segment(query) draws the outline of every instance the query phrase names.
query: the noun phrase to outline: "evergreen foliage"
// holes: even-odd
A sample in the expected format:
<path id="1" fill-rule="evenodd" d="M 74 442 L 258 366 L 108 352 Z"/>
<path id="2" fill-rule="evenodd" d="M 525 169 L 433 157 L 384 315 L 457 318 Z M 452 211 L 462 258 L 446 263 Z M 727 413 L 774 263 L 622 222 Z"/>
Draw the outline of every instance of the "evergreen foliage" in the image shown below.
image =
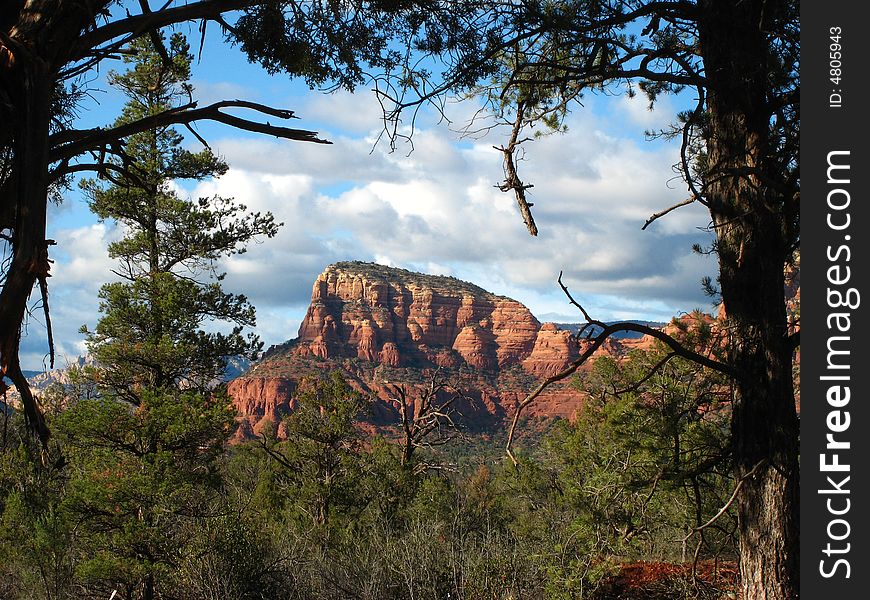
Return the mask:
<path id="1" fill-rule="evenodd" d="M 311 526 L 322 528 L 340 515 L 345 518 L 363 509 L 368 504 L 360 482 L 367 467 L 360 434 L 354 427 L 364 408 L 362 395 L 351 388 L 336 372 L 328 378 L 303 381 L 295 396 L 296 406 L 283 423 L 287 440 L 280 443 L 263 442 L 263 447 L 277 463 L 276 481 L 284 502 L 295 508 L 293 517 Z"/>
<path id="2" fill-rule="evenodd" d="M 221 403 L 195 391 L 143 395 L 138 408 L 108 395 L 82 400 L 51 418 L 68 460 L 62 470 L 49 472 L 39 466 L 39 448 L 15 415 L 10 444 L 0 456 L 0 486 L 4 526 L 0 546 L 13 570 L 9 597 L 26 597 L 33 589 L 50 598 L 106 597 L 117 589 L 121 598 L 145 598 L 149 593 L 186 599 L 236 598 L 405 600 L 409 599 L 605 599 L 622 563 L 641 560 L 690 561 L 696 557 L 726 565 L 736 557 L 735 520 L 731 511 L 684 545 L 679 541 L 718 510 L 733 487 L 726 441 L 730 392 L 719 377 L 685 362 L 670 363 L 627 392 L 626 385 L 662 358 L 661 348 L 637 353 L 620 364 L 603 357 L 578 384 L 591 398 L 576 422 L 559 421 L 516 466 L 503 460 L 435 472 L 402 463 L 399 443 L 363 436 L 355 424 L 365 410 L 366 400 L 335 374 L 307 381 L 294 392 L 294 412 L 257 441 L 226 447 L 223 442 L 230 417 Z M 734 587 L 734 578 L 691 578 L 656 581 L 666 598 L 717 598 Z M 437 463 L 422 449 L 413 461 Z"/>
<path id="3" fill-rule="evenodd" d="M 16 582 L 10 594 L 103 597 L 117 584 L 123 597 L 150 598 L 172 587 L 179 597 L 248 596 L 405 598 L 582 597 L 594 592 L 614 554 L 628 555 L 666 530 L 696 526 L 722 499 L 723 465 L 733 465 L 745 596 L 785 599 L 798 595 L 798 421 L 794 404 L 793 358 L 799 339 L 786 320 L 783 271 L 799 248 L 799 10 L 794 0 L 517 2 L 208 0 L 151 7 L 143 0 L 135 14 L 111 15 L 114 0 L 31 2 L 7 2 L 0 7 L 0 190 L 0 232 L 9 257 L 0 274 L 0 372 L 18 387 L 29 426 L 41 437 L 42 449 L 29 442 L 16 415 L 4 432 L 1 480 L 4 556 L 19 568 L 2 567 Z M 388 108 L 387 133 L 397 139 L 402 111 L 441 103 L 452 92 L 483 98 L 515 133 L 506 148 L 506 191 L 514 191 L 530 232 L 536 232 L 512 159 L 524 127 L 539 123 L 561 131 L 569 107 L 588 93 L 642 90 L 653 104 L 661 94 L 692 90 L 698 105 L 677 115 L 673 128 L 651 134 L 683 140 L 677 169 L 687 183 L 689 198 L 650 217 L 646 225 L 684 204 L 701 203 L 710 213 L 720 277 L 707 288 L 720 293 L 727 311 L 729 341 L 718 365 L 733 377 L 733 394 L 718 407 L 713 401 L 723 383 L 699 383 L 691 369 L 674 363 L 630 394 L 614 394 L 620 370 L 602 363 L 606 378 L 579 429 L 565 428 L 552 439 L 556 457 L 520 470 L 450 477 L 405 473 L 373 483 L 374 474 L 389 469 L 391 452 L 381 452 L 371 467 L 369 449 L 345 440 L 330 449 L 346 479 L 340 497 L 364 498 L 394 481 L 409 502 L 323 503 L 324 468 L 300 473 L 292 485 L 317 491 L 284 500 L 279 468 L 250 491 L 229 475 L 244 458 L 263 464 L 256 452 L 232 454 L 223 477 L 212 477 L 229 418 L 224 397 L 210 387 L 226 355 L 256 351 L 256 340 L 241 335 L 254 316 L 245 298 L 222 291 L 214 260 L 241 249 L 254 236 L 275 233 L 270 215 L 242 217 L 243 209 L 219 198 L 186 203 L 173 194 L 168 181 L 208 177 L 226 168 L 214 155 L 184 151 L 171 127 L 207 119 L 289 139 L 319 141 L 315 134 L 235 117 L 220 110 L 238 106 L 275 118 L 290 118 L 292 112 L 235 100 L 200 108 L 189 100 L 189 53 L 179 36 L 166 41 L 160 31 L 175 24 L 214 22 L 266 71 L 301 76 L 311 85 L 356 86 L 370 77 Z M 131 235 L 112 247 L 121 280 L 102 289 L 103 318 L 88 340 L 101 365 L 91 372 L 102 396 L 72 404 L 57 421 L 67 462 L 42 471 L 50 431 L 24 377 L 18 355 L 28 300 L 36 285 L 47 302 L 50 240 L 46 240 L 47 201 L 74 173 L 95 170 L 112 186 L 88 184 L 96 213 L 127 226 Z M 112 77 L 132 98 L 115 127 L 75 130 L 76 78 L 132 48 L 138 56 L 133 71 Z M 705 528 L 697 552 L 716 553 L 731 531 Z M 292 426 L 286 452 L 325 452 Z M 330 534 L 312 539 L 291 516 L 305 513 Z M 269 562 L 259 572 L 251 565 L 252 547 L 264 541 Z M 272 500 L 280 517 L 242 503 L 242 498 Z M 222 565 L 239 565 L 211 587 L 204 583 Z M 212 319 L 234 324 L 229 334 L 205 332 Z M 176 495 L 194 503 L 190 514 L 166 499 Z M 719 414 L 729 414 L 731 439 L 725 444 Z M 214 545 L 212 569 L 194 565 Z M 347 433 L 341 421 L 308 425 Z M 263 533 L 233 534 L 251 523 L 263 525 Z M 203 527 L 198 526 L 215 510 L 227 517 Z M 192 534 L 188 547 L 178 545 L 180 530 Z M 177 478 L 165 470 L 179 462 Z"/>
<path id="4" fill-rule="evenodd" d="M 127 140 L 127 169 L 105 187 L 95 180 L 84 181 L 83 187 L 91 198 L 91 208 L 101 219 L 117 222 L 126 234 L 109 246 L 110 257 L 118 260 L 120 281 L 105 285 L 100 291 L 102 319 L 88 337 L 88 350 L 100 366 L 93 371 L 102 388 L 137 404 L 137 386 L 162 390 L 182 385 L 204 391 L 221 377 L 227 358 L 243 354 L 253 358 L 261 347 L 256 337 L 242 335 L 243 327 L 254 325 L 254 309 L 243 295 L 227 294 L 220 285 L 223 275 L 215 271 L 216 260 L 245 250 L 245 245 L 258 236 L 273 237 L 278 227 L 271 214 L 246 214 L 246 208 L 222 197 L 203 198 L 193 201 L 182 198 L 174 182 L 182 180 L 199 180 L 224 174 L 227 166 L 208 149 L 195 153 L 182 147 L 182 137 L 172 126 L 137 133 Z M 147 39 L 133 42 L 132 68 L 122 74 L 112 73 L 109 80 L 130 98 L 116 126 L 172 109 L 191 94 L 189 80 L 192 55 L 182 34 L 173 34 L 168 45 L 172 63 L 164 62 Z M 234 323 L 231 333 L 204 332 L 203 325 L 210 321 Z"/>
<path id="5" fill-rule="evenodd" d="M 254 324 L 254 310 L 244 297 L 223 291 L 215 261 L 239 251 L 256 236 L 273 236 L 277 228 L 271 215 L 247 215 L 244 207 L 222 198 L 183 199 L 175 187 L 180 179 L 199 180 L 223 174 L 227 166 L 207 149 L 196 154 L 182 147 L 182 137 L 169 126 L 134 134 L 126 141 L 124 173 L 110 177 L 108 186 L 92 179 L 82 184 L 91 197 L 91 207 L 101 219 L 117 222 L 125 235 L 109 247 L 110 256 L 119 261 L 118 280 L 101 288 L 101 319 L 86 341 L 96 364 L 84 367 L 77 376 L 96 384 L 96 397 L 68 396 L 54 423 L 63 454 L 62 483 L 39 505 L 10 493 L 5 514 L 27 514 L 31 522 L 42 523 L 30 534 L 18 531 L 29 542 L 23 546 L 66 561 L 63 595 L 74 593 L 72 583 L 102 598 L 117 590 L 123 598 L 151 600 L 178 586 L 177 571 L 190 551 L 191 533 L 205 524 L 220 504 L 222 479 L 218 470 L 234 415 L 220 379 L 227 359 L 240 354 L 255 355 L 261 347 L 255 336 L 243 336 L 243 327 Z M 147 39 L 134 42 L 127 72 L 111 74 L 109 80 L 129 98 L 117 126 L 170 110 L 190 94 L 191 53 L 183 36 L 174 33 L 167 45 L 171 60 L 165 62 Z M 230 322 L 231 333 L 203 330 L 209 322 Z M 40 567 L 45 591 L 60 577 L 48 578 Z"/>

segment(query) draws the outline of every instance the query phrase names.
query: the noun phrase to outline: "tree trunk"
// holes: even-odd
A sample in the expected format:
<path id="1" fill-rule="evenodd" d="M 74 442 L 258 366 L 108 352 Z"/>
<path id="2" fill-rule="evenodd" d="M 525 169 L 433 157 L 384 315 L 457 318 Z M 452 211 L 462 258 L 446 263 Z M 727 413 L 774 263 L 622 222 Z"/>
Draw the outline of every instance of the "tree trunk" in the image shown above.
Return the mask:
<path id="1" fill-rule="evenodd" d="M 143 600 L 154 600 L 155 596 L 155 578 L 153 572 L 149 572 L 146 578 L 144 586 L 143 595 Z"/>
<path id="2" fill-rule="evenodd" d="M 15 205 L 12 237 L 13 251 L 0 297 L 0 372 L 12 379 L 21 396 L 25 416 L 43 443 L 48 441 L 48 431 L 40 408 L 21 372 L 18 356 L 22 326 L 27 308 L 28 299 L 38 278 L 48 276 L 48 243 L 45 238 L 48 182 L 50 106 L 54 80 L 48 66 L 36 56 L 19 57 L 13 75 L 16 81 L 18 94 L 11 97 L 15 105 L 14 113 L 18 118 L 14 126 L 14 160 L 8 190 L 15 196 L 3 200 Z"/>
<path id="3" fill-rule="evenodd" d="M 0 115 L 4 120 L 0 125 L 0 142 L 11 146 L 11 172 L 0 188 L 0 228 L 10 230 L 12 252 L 0 293 L 0 373 L 12 379 L 20 394 L 25 415 L 31 427 L 45 445 L 49 434 L 41 409 L 21 371 L 19 360 L 21 332 L 27 310 L 28 300 L 37 281 L 48 276 L 49 263 L 46 235 L 47 200 L 49 179 L 52 103 L 58 72 L 66 64 L 81 34 L 95 23 L 96 17 L 110 4 L 109 0 L 90 0 L 86 2 L 72 2 L 65 0 L 27 0 L 15 3 L 6 2 L 0 12 L 0 30 L 5 37 L 0 48 L 0 97 L 4 105 Z"/>
<path id="4" fill-rule="evenodd" d="M 717 238 L 722 298 L 730 329 L 729 361 L 739 374 L 732 420 L 732 442 L 736 481 L 741 485 L 737 500 L 740 537 L 740 560 L 744 599 L 791 600 L 799 597 L 799 504 L 798 427 L 792 377 L 792 348 L 788 338 L 783 269 L 791 250 L 782 212 L 785 200 L 765 184 L 769 137 L 767 98 L 769 65 L 765 64 L 769 51 L 765 30 L 776 9 L 761 1 L 715 2 L 703 3 L 700 37 L 708 86 L 709 135 L 707 142 L 709 165 L 707 195 Z"/>

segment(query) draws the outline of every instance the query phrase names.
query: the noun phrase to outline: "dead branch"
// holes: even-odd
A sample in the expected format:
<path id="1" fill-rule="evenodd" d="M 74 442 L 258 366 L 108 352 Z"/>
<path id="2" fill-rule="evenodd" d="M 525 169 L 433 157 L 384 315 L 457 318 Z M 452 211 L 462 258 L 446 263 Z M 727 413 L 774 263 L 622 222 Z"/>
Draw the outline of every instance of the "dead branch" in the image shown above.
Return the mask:
<path id="1" fill-rule="evenodd" d="M 83 130 L 68 130 L 51 136 L 52 149 L 51 162 L 66 160 L 124 138 L 146 131 L 174 125 L 187 125 L 196 121 L 211 120 L 243 130 L 270 135 L 285 139 L 326 144 L 332 143 L 317 137 L 317 132 L 271 125 L 269 122 L 264 123 L 253 121 L 221 112 L 224 108 L 245 108 L 267 115 L 285 119 L 296 118 L 293 111 L 241 100 L 225 100 L 200 108 L 193 102 L 129 123 L 108 129 L 98 128 Z"/>
<path id="2" fill-rule="evenodd" d="M 185 123 L 186 128 L 203 146 L 206 150 L 211 150 L 211 148 L 207 141 L 200 135 L 190 123 Z"/>
<path id="3" fill-rule="evenodd" d="M 695 202 L 697 198 L 691 197 L 654 214 L 649 217 L 641 228 L 641 230 L 644 230 L 656 220 L 679 208 Z"/>
<path id="4" fill-rule="evenodd" d="M 517 147 L 528 139 L 519 139 L 519 134 L 523 125 L 525 109 L 525 104 L 520 100 L 517 105 L 517 112 L 508 143 L 506 147 L 493 147 L 503 153 L 505 182 L 497 187 L 503 192 L 514 191 L 518 207 L 529 232 L 533 236 L 537 236 L 538 232 L 535 222 L 531 213 L 532 204 L 527 201 L 525 191 L 533 186 L 522 182 L 519 178 L 516 169 L 514 158 Z"/>
<path id="5" fill-rule="evenodd" d="M 583 306 L 572 297 L 568 289 L 561 281 L 562 273 L 560 273 L 558 282 L 568 297 L 570 302 L 580 310 L 587 322 L 586 326 L 592 325 L 601 328 L 600 332 L 589 338 L 590 344 L 583 353 L 563 370 L 545 379 L 517 405 L 508 433 L 506 452 L 514 465 L 518 465 L 518 461 L 512 451 L 512 446 L 516 430 L 522 411 L 539 397 L 541 393 L 551 385 L 567 378 L 574 374 L 604 343 L 614 333 L 622 331 L 631 331 L 651 336 L 663 342 L 672 350 L 672 354 L 686 359 L 736 379 L 739 375 L 731 366 L 686 348 L 679 341 L 662 331 L 639 323 L 621 322 L 607 324 L 591 318 Z"/>
<path id="6" fill-rule="evenodd" d="M 705 523 L 694 528 L 681 540 L 684 543 L 689 540 L 695 533 L 699 533 L 714 524 L 721 516 L 725 514 L 737 498 L 739 492 L 746 480 L 753 476 L 761 467 L 767 463 L 767 459 L 762 459 L 747 473 L 739 479 L 731 495 L 727 501 L 717 513 Z"/>
<path id="7" fill-rule="evenodd" d="M 402 423 L 403 435 L 402 464 L 409 464 L 417 448 L 430 448 L 445 445 L 455 438 L 460 427 L 453 418 L 459 413 L 454 405 L 459 399 L 468 399 L 463 393 L 439 378 L 440 368 L 431 377 L 428 388 L 419 399 L 417 406 L 413 407 L 405 387 L 398 385 L 390 385 L 396 395 Z M 452 392 L 450 397 L 443 402 L 436 405 L 439 394 L 444 391 Z M 437 431 L 439 436 L 435 439 L 429 439 L 430 434 Z"/>
<path id="8" fill-rule="evenodd" d="M 699 201 L 706 206 L 707 202 L 704 199 L 702 194 L 696 187 L 693 179 L 688 156 L 689 147 L 691 142 L 691 133 L 695 125 L 695 121 L 704 111 L 706 100 L 705 90 L 703 86 L 697 84 L 696 88 L 698 92 L 698 101 L 694 111 L 690 114 L 685 123 L 682 130 L 682 138 L 680 152 L 680 163 L 686 183 L 691 194 L 690 199 Z"/>
<path id="9" fill-rule="evenodd" d="M 574 299 L 567 287 L 562 281 L 563 271 L 560 271 L 557 282 L 568 299 L 570 304 L 578 308 L 586 321 L 586 325 L 597 325 L 602 327 L 605 326 L 603 322 L 593 320 L 586 311 L 582 305 Z"/>
<path id="10" fill-rule="evenodd" d="M 37 280 L 39 285 L 42 305 L 47 333 L 47 341 L 49 349 L 50 363 L 50 368 L 53 369 L 55 365 L 55 347 L 53 335 L 53 331 L 49 305 L 47 278 L 51 276 L 49 272 L 51 260 L 48 257 L 48 246 L 57 244 L 54 240 L 49 239 L 45 241 L 46 248 L 43 259 L 45 264 L 39 270 L 37 274 Z"/>
<path id="11" fill-rule="evenodd" d="M 664 477 L 665 473 L 663 469 L 660 469 L 656 474 L 652 481 L 651 487 L 647 495 L 641 505 L 641 510 L 645 513 L 647 507 L 654 495 L 657 490 L 658 485 L 662 478 Z"/>
<path id="12" fill-rule="evenodd" d="M 450 463 L 433 463 L 425 461 L 422 461 L 413 467 L 413 475 L 420 475 L 427 472 L 436 471 L 442 471 L 450 473 L 455 473 L 459 471 L 458 466 Z"/>

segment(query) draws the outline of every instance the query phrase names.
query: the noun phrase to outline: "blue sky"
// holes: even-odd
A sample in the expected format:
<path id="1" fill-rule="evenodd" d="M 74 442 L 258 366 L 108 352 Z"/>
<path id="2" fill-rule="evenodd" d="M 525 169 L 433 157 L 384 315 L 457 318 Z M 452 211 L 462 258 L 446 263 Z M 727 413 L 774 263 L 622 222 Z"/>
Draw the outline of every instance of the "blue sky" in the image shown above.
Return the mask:
<path id="1" fill-rule="evenodd" d="M 339 260 L 368 260 L 431 273 L 450 274 L 525 303 L 540 320 L 581 321 L 555 283 L 559 273 L 596 319 L 664 319 L 695 308 L 710 310 L 710 300 L 701 291 L 700 278 L 715 275 L 715 260 L 691 253 L 692 243 L 708 244 L 707 215 L 698 205 L 683 208 L 641 232 L 646 217 L 687 197 L 685 186 L 671 171 L 679 150 L 674 143 L 645 141 L 643 131 L 666 126 L 676 113 L 678 100 L 666 98 L 650 113 L 643 98 L 588 96 L 568 119 L 568 134 L 548 136 L 527 145 L 525 160 L 519 164 L 521 179 L 536 186 L 529 191 L 540 235 L 533 238 L 527 233 L 512 196 L 493 187 L 503 179 L 500 153 L 491 147 L 502 143 L 508 132 L 498 129 L 482 140 L 463 139 L 456 131 L 476 112 L 471 102 L 449 104 L 450 126 L 425 112 L 417 122 L 413 152 L 406 146 L 391 153 L 386 144 L 373 145 L 380 128 L 378 103 L 365 86 L 355 94 L 310 92 L 303 83 L 269 75 L 247 62 L 238 50 L 221 44 L 217 30 L 211 30 L 193 79 L 201 105 L 225 98 L 247 99 L 297 111 L 291 126 L 316 130 L 334 143 L 328 146 L 276 140 L 208 123 L 197 128 L 231 167 L 225 177 L 184 188 L 196 196 L 227 195 L 255 210 L 271 210 L 284 225 L 277 237 L 257 243 L 247 253 L 224 262 L 226 290 L 246 294 L 258 309 L 258 332 L 267 346 L 294 337 L 309 300 L 313 281 L 326 265 Z M 75 189 L 50 211 L 49 236 L 59 242 L 52 250 L 51 306 L 60 366 L 84 352 L 80 327 L 97 323 L 99 286 L 110 277 L 111 262 L 106 255 L 105 245 L 120 234 L 111 223 L 98 223 Z M 78 127 L 111 123 L 123 101 L 103 85 L 105 70 L 93 83 L 95 101 L 84 107 Z M 33 311 L 22 341 L 22 363 L 25 369 L 42 370 L 48 351 L 40 311 Z"/>

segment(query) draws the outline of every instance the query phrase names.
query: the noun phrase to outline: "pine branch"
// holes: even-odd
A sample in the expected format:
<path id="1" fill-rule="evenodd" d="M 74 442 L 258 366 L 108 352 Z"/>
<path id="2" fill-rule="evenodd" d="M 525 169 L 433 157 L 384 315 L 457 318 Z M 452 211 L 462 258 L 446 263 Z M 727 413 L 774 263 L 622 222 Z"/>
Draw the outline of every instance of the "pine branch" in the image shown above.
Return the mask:
<path id="1" fill-rule="evenodd" d="M 246 108 L 267 115 L 285 119 L 295 118 L 294 112 L 243 100 L 225 100 L 200 108 L 193 102 L 129 123 L 111 128 L 97 128 L 85 130 L 68 130 L 54 135 L 50 138 L 53 146 L 51 162 L 71 159 L 83 153 L 142 132 L 174 125 L 187 125 L 194 122 L 209 120 L 218 122 L 243 130 L 270 135 L 285 139 L 325 144 L 332 143 L 317 137 L 317 132 L 307 130 L 295 129 L 253 121 L 221 112 L 224 108 Z"/>

